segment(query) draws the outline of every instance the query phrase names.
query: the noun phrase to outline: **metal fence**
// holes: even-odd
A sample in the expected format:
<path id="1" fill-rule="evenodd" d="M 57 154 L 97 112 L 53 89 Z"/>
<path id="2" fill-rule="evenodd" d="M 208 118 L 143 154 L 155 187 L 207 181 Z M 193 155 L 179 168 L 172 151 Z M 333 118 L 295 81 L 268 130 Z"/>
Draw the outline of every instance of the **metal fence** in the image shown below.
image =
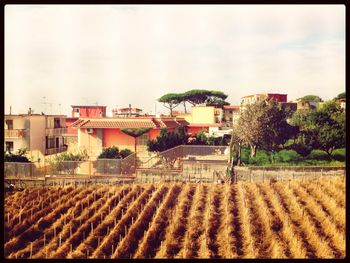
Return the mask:
<path id="1" fill-rule="evenodd" d="M 132 154 L 123 159 L 101 159 L 82 161 L 59 161 L 51 160 L 45 163 L 31 162 L 33 163 L 13 162 L 4 162 L 4 178 L 24 178 L 56 176 L 77 176 L 84 175 L 88 176 L 107 175 L 113 176 L 114 175 L 134 175 L 136 169 L 135 154 Z"/>

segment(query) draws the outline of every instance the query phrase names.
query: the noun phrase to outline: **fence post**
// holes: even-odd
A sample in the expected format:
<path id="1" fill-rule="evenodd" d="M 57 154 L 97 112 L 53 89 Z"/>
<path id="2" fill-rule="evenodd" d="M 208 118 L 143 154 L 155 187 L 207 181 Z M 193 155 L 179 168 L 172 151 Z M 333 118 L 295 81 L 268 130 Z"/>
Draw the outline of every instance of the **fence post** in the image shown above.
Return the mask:
<path id="1" fill-rule="evenodd" d="M 250 168 L 249 167 L 250 171 L 250 182 L 252 182 L 252 169 Z"/>
<path id="2" fill-rule="evenodd" d="M 265 172 L 265 168 L 263 168 L 263 184 L 264 182 Z"/>

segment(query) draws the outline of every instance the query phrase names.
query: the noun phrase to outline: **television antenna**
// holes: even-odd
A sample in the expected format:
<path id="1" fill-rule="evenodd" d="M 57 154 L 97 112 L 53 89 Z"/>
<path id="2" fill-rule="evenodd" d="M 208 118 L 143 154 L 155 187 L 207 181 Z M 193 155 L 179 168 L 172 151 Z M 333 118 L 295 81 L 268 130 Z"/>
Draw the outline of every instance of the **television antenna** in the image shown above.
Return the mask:
<path id="1" fill-rule="evenodd" d="M 52 115 L 52 104 L 54 103 L 48 102 L 47 102 L 46 98 L 47 100 L 46 96 L 41 97 L 43 98 L 44 102 L 40 104 L 44 104 L 44 113 L 46 113 L 47 107 L 48 104 L 50 107 L 50 112 Z"/>

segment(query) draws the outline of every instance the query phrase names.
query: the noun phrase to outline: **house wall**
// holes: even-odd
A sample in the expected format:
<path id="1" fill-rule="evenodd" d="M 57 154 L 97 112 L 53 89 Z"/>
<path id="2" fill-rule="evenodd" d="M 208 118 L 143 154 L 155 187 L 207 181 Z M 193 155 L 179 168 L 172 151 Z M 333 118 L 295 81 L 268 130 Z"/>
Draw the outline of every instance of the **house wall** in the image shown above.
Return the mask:
<path id="1" fill-rule="evenodd" d="M 135 142 L 133 137 L 128 135 L 124 133 L 119 129 L 103 129 L 103 137 L 102 141 L 103 147 L 107 147 L 116 146 L 120 149 L 118 150 L 126 149 L 126 148 L 131 150 L 135 152 L 134 147 Z"/>
<path id="2" fill-rule="evenodd" d="M 192 122 L 189 123 L 203 123 L 210 124 L 215 123 L 215 108 L 212 106 L 195 106 L 197 107 L 192 107 Z"/>
<path id="3" fill-rule="evenodd" d="M 4 119 L 4 129 L 7 129 L 6 120 L 13 120 L 13 129 L 25 129 L 25 118 L 20 116 L 15 116 L 16 115 L 12 116 L 6 116 Z"/>
<path id="4" fill-rule="evenodd" d="M 149 140 L 156 140 L 157 136 L 159 136 L 160 132 L 160 129 L 151 129 L 149 132 Z"/>
<path id="5" fill-rule="evenodd" d="M 30 135 L 30 150 L 37 150 L 43 153 L 44 155 L 45 151 L 45 136 L 46 120 L 45 116 L 33 116 L 31 117 L 30 118 L 30 129 L 29 127 Z"/>
<path id="6" fill-rule="evenodd" d="M 188 133 L 190 133 L 192 135 L 197 133 L 201 131 L 201 130 L 205 130 L 205 132 L 209 132 L 209 127 L 188 127 Z"/>
<path id="7" fill-rule="evenodd" d="M 106 117 L 106 108 L 104 107 L 73 107 L 75 108 L 79 108 L 79 113 L 73 112 L 73 109 L 72 112 L 72 117 Z M 100 112 L 102 112 L 102 115 L 100 115 Z"/>
<path id="8" fill-rule="evenodd" d="M 271 98 L 276 100 L 280 102 L 287 102 L 287 94 L 268 94 L 268 98 Z"/>
<path id="9" fill-rule="evenodd" d="M 66 121 L 67 130 L 67 134 L 75 134 L 79 133 L 77 131 L 77 129 L 72 128 L 71 125 L 73 123 L 77 120 L 78 120 L 78 118 L 74 118 L 74 119 L 67 118 Z"/>
<path id="10" fill-rule="evenodd" d="M 175 117 L 182 118 L 184 118 L 187 122 L 192 123 L 193 120 L 192 115 L 193 114 L 190 113 L 186 114 L 180 114 Z"/>

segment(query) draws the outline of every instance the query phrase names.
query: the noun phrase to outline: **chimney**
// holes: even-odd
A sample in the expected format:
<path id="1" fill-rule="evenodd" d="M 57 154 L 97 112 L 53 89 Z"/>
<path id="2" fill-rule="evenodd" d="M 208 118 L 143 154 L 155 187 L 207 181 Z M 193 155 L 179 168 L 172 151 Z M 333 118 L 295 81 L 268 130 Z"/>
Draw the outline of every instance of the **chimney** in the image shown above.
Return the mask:
<path id="1" fill-rule="evenodd" d="M 31 115 L 32 111 L 30 107 L 29 106 L 28 114 Z"/>
<path id="2" fill-rule="evenodd" d="M 131 104 L 129 104 L 129 112 L 131 118 Z"/>
<path id="3" fill-rule="evenodd" d="M 10 111 L 9 115 L 11 115 L 12 111 L 12 106 L 10 106 Z"/>

